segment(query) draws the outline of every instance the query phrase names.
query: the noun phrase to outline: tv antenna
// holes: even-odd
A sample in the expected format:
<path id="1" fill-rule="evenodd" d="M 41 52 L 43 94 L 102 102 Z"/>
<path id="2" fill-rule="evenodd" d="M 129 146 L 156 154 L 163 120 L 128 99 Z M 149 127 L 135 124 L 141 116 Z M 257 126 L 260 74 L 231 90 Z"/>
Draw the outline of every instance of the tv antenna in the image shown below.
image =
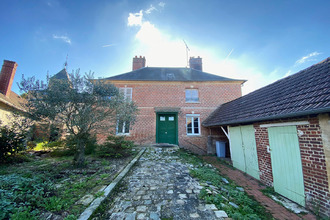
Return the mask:
<path id="1" fill-rule="evenodd" d="M 186 55 L 187 63 L 187 67 L 189 67 L 188 53 L 188 51 L 190 51 L 189 47 L 187 45 L 184 39 L 183 38 L 184 45 L 185 43 L 186 51 Z"/>
<path id="2" fill-rule="evenodd" d="M 68 59 L 68 54 L 67 54 L 65 63 L 64 64 L 64 69 L 66 69 L 67 68 L 68 62 L 67 63 Z"/>

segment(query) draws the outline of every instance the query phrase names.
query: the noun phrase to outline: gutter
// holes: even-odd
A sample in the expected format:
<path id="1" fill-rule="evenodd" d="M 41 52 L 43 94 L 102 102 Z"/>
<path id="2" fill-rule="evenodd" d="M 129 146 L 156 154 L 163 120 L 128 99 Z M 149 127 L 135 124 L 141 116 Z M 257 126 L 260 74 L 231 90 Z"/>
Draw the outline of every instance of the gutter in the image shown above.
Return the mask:
<path id="1" fill-rule="evenodd" d="M 269 116 L 257 118 L 248 119 L 244 120 L 237 120 L 227 121 L 219 123 L 210 124 L 206 125 L 203 123 L 201 124 L 205 127 L 210 127 L 228 125 L 239 124 L 246 123 L 257 122 L 270 120 L 288 118 L 293 117 L 297 117 L 310 115 L 317 114 L 326 113 L 330 112 L 330 107 L 325 108 L 315 110 L 311 110 L 303 112 L 299 112 L 283 114 L 281 115 Z"/>

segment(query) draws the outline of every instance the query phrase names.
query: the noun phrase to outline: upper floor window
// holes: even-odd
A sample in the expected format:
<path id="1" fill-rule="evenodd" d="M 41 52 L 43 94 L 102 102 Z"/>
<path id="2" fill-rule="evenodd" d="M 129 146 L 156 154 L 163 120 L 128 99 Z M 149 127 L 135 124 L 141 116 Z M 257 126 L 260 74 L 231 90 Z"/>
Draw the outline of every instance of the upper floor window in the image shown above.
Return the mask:
<path id="1" fill-rule="evenodd" d="M 119 92 L 124 95 L 125 100 L 129 102 L 132 101 L 132 88 L 122 87 L 123 88 L 119 88 Z"/>
<path id="2" fill-rule="evenodd" d="M 186 102 L 199 102 L 199 98 L 198 89 L 186 89 L 185 92 L 185 97 Z"/>

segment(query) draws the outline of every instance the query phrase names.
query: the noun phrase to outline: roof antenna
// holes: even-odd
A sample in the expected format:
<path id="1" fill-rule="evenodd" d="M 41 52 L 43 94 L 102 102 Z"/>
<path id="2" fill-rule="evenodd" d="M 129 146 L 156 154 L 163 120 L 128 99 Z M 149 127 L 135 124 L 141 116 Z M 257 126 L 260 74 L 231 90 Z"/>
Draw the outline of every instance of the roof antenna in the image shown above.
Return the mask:
<path id="1" fill-rule="evenodd" d="M 186 43 L 184 39 L 183 40 L 183 41 L 186 47 L 186 53 L 187 65 L 187 69 L 189 66 L 188 54 L 188 50 L 189 52 L 190 50 Z"/>
<path id="2" fill-rule="evenodd" d="M 67 54 L 65 63 L 64 64 L 64 69 L 67 69 L 68 61 L 67 63 L 68 59 L 68 54 Z"/>

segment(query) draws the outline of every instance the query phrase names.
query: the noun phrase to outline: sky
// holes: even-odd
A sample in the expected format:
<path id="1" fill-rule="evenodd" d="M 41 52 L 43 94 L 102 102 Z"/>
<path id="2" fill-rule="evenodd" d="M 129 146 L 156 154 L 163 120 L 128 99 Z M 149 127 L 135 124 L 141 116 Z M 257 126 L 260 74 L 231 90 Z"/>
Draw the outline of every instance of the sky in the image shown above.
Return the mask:
<path id="1" fill-rule="evenodd" d="M 66 61 L 68 73 L 80 69 L 80 73 L 94 72 L 94 78 L 104 78 L 132 71 L 132 59 L 135 55 L 146 57 L 146 65 L 150 67 L 187 67 L 187 56 L 203 57 L 203 71 L 230 78 L 247 80 L 242 87 L 243 95 L 297 72 L 323 60 L 330 55 L 330 1 L 326 0 L 164 0 L 157 1 L 151 0 L 7 0 L 0 0 L 0 59 L 15 61 L 18 65 L 12 90 L 19 94 L 21 93 L 17 85 L 22 79 L 23 74 L 25 78 L 34 76 L 38 79 L 45 81 L 47 74 L 53 75 L 63 69 Z"/>

